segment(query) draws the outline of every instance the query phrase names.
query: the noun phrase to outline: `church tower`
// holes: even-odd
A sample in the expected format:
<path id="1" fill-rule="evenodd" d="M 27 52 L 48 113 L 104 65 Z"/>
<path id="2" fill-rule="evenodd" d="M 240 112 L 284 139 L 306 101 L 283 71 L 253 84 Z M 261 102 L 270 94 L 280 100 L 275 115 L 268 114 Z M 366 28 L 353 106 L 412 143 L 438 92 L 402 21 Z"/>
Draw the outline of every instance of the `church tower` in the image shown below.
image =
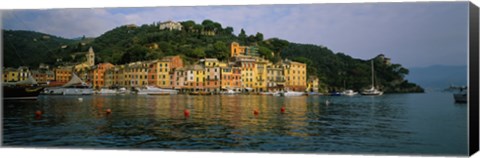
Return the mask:
<path id="1" fill-rule="evenodd" d="M 90 67 L 95 65 L 95 54 L 92 47 L 90 47 L 88 52 L 86 56 L 87 60 L 88 67 L 89 65 Z"/>

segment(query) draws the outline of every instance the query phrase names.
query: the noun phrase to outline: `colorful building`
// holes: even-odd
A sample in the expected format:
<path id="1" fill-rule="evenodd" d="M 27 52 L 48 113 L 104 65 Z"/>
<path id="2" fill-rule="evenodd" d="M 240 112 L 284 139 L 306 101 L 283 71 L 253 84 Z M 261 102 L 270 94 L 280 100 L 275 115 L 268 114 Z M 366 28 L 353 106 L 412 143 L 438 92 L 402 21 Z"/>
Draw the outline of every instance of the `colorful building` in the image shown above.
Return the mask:
<path id="1" fill-rule="evenodd" d="M 221 77 L 221 73 L 220 62 L 215 58 L 208 58 L 204 59 L 201 59 L 200 62 L 205 68 L 205 73 L 207 74 L 203 77 L 205 77 L 204 87 L 205 85 L 205 90 L 209 92 L 219 92 L 221 88 L 221 81 L 220 83 Z"/>
<path id="2" fill-rule="evenodd" d="M 241 91 L 242 86 L 241 75 L 241 68 L 239 67 L 227 66 L 229 67 L 221 67 L 221 81 L 220 79 L 221 85 L 221 89 L 222 89 L 226 90 L 231 89 L 235 91 Z"/>
<path id="3" fill-rule="evenodd" d="M 110 69 L 114 67 L 114 65 L 110 63 L 101 63 L 95 66 L 94 66 L 90 72 L 91 83 L 94 89 L 98 89 L 104 87 L 106 87 L 105 82 L 105 72 L 109 69 Z"/>
<path id="4" fill-rule="evenodd" d="M 75 66 L 74 68 L 76 72 L 85 72 L 89 70 L 89 68 L 93 67 L 95 64 L 95 54 L 92 47 L 90 47 L 88 52 L 85 54 L 86 60 L 86 61 Z"/>
<path id="5" fill-rule="evenodd" d="M 284 89 L 285 83 L 286 82 L 283 69 L 283 66 L 279 64 L 272 64 L 267 67 L 267 87 L 268 91 L 280 91 Z"/>
<path id="6" fill-rule="evenodd" d="M 236 66 L 240 67 L 241 68 L 241 72 L 242 88 L 244 90 L 250 92 L 254 91 L 254 86 L 257 82 L 256 78 L 257 72 L 256 61 L 254 58 L 248 57 L 236 57 Z"/>
<path id="7" fill-rule="evenodd" d="M 66 83 L 71 79 L 73 67 L 69 66 L 61 66 L 54 69 L 54 80 L 57 82 L 62 83 Z"/>
<path id="8" fill-rule="evenodd" d="M 18 81 L 19 71 L 18 73 L 17 69 L 13 68 L 6 68 L 3 70 L 3 74 L 2 78 L 3 82 L 14 82 Z"/>
<path id="9" fill-rule="evenodd" d="M 187 79 L 187 75 L 188 71 L 186 71 L 186 69 L 182 67 L 176 68 L 173 74 L 172 84 L 174 88 L 174 89 L 181 90 L 185 89 L 187 85 L 186 83 Z"/>
<path id="10" fill-rule="evenodd" d="M 267 91 L 267 86 L 268 82 L 267 77 L 268 79 L 267 72 L 267 66 L 272 64 L 268 61 L 264 59 L 257 57 L 255 58 L 256 62 L 256 72 L 255 79 L 256 81 L 253 88 L 257 92 L 263 92 Z"/>
<path id="11" fill-rule="evenodd" d="M 142 62 L 138 61 L 140 62 L 133 62 L 126 65 L 126 70 L 124 73 L 124 83 L 125 87 L 140 87 L 147 86 L 148 84 L 148 72 L 149 66 L 148 62 Z"/>
<path id="12" fill-rule="evenodd" d="M 313 92 L 318 92 L 319 88 L 319 78 L 315 76 L 309 76 L 307 82 L 307 87 L 306 91 Z"/>
<path id="13" fill-rule="evenodd" d="M 55 76 L 53 71 L 45 69 L 41 69 L 37 70 L 32 70 L 32 74 L 34 78 L 37 82 L 37 83 L 42 84 L 47 84 L 54 80 Z"/>
<path id="14" fill-rule="evenodd" d="M 258 48 L 254 46 L 242 46 L 238 43 L 236 42 L 232 42 L 230 46 L 231 50 L 231 56 L 229 57 L 244 56 L 258 56 Z"/>
<path id="15" fill-rule="evenodd" d="M 175 86 L 173 82 L 174 76 L 175 76 L 174 71 L 175 69 L 183 67 L 183 61 L 180 56 L 168 56 L 158 60 L 152 61 L 149 63 L 148 78 L 148 84 L 150 85 L 154 85 L 161 88 L 169 88 L 173 89 Z"/>
<path id="16" fill-rule="evenodd" d="M 306 64 L 285 59 L 282 64 L 283 64 L 284 74 L 286 79 L 286 83 L 285 87 L 287 90 L 298 91 L 305 91 L 307 85 L 306 80 L 307 80 L 306 75 Z"/>

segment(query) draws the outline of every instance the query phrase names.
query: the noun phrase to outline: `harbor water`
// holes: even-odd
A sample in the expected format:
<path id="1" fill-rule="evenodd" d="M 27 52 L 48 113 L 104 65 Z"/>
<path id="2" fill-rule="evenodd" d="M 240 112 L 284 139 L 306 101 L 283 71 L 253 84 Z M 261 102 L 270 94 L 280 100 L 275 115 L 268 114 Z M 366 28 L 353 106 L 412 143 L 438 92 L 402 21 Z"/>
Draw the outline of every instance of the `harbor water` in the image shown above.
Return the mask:
<path id="1" fill-rule="evenodd" d="M 190 150 L 203 151 L 232 151 L 265 152 L 376 154 L 425 155 L 466 155 L 468 150 L 467 119 L 468 106 L 464 104 L 455 104 L 451 93 L 429 92 L 416 94 L 386 94 L 382 96 L 341 96 L 337 97 L 315 96 L 282 97 L 254 95 L 242 95 L 224 96 L 220 95 L 202 96 L 180 95 L 155 96 L 141 95 L 103 95 L 81 96 L 40 96 L 37 100 L 3 101 L 3 135 L 2 142 L 4 146 L 19 147 L 35 147 L 117 149 Z M 189 109 L 189 117 L 184 116 L 184 109 Z M 42 115 L 35 116 L 36 110 L 42 110 Z M 280 111 L 283 106 L 286 112 Z M 111 109 L 111 114 L 105 111 Z"/>

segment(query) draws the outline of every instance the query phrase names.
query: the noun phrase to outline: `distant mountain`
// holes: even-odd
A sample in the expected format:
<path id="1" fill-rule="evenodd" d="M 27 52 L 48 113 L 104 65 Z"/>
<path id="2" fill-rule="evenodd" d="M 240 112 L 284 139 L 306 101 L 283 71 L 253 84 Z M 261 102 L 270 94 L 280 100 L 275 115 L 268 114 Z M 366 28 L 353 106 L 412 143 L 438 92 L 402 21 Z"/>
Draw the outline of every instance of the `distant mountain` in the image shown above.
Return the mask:
<path id="1" fill-rule="evenodd" d="M 436 65 L 425 67 L 418 67 L 410 68 L 410 73 L 405 78 L 410 81 L 418 84 L 425 88 L 432 89 L 444 89 L 451 85 L 467 85 L 467 66 L 456 66 Z"/>

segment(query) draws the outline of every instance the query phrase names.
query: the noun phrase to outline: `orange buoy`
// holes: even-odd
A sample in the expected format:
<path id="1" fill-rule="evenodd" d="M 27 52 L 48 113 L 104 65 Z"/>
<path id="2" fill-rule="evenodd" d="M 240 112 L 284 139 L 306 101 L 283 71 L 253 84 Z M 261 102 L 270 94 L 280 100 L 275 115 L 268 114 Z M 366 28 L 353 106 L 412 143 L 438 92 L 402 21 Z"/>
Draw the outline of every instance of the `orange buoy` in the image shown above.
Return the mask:
<path id="1" fill-rule="evenodd" d="M 105 109 L 107 110 L 105 111 L 107 115 L 110 114 L 112 113 L 110 112 L 112 112 L 110 108 L 107 108 L 109 109 Z"/>
<path id="2" fill-rule="evenodd" d="M 258 115 L 259 113 L 260 112 L 256 109 L 254 109 L 253 113 L 254 115 Z"/>
<path id="3" fill-rule="evenodd" d="M 35 112 L 36 117 L 37 116 L 41 116 L 42 115 L 42 111 L 38 110 L 36 111 Z"/>
<path id="4" fill-rule="evenodd" d="M 285 113 L 285 107 L 281 107 L 281 113 Z"/>
<path id="5" fill-rule="evenodd" d="M 184 110 L 184 115 L 185 117 L 189 117 L 190 115 L 190 111 L 187 109 Z"/>

